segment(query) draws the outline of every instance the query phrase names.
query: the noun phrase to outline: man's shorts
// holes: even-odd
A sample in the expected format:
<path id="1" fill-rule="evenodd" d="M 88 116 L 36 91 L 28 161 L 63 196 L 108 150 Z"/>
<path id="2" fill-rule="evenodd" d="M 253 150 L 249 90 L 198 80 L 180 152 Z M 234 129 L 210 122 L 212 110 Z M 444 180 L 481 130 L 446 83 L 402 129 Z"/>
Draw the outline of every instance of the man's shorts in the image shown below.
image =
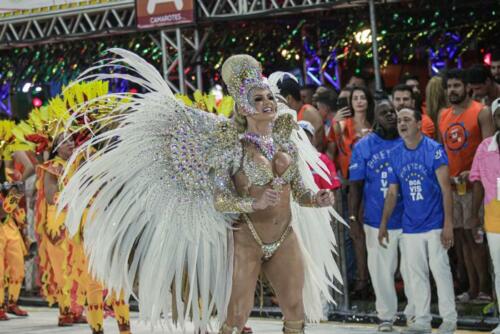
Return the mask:
<path id="1" fill-rule="evenodd" d="M 458 195 L 456 191 L 452 191 L 453 211 L 453 227 L 456 228 L 472 229 L 472 226 L 470 226 L 470 219 L 472 215 L 472 192 L 468 192 L 463 195 Z M 483 205 L 480 206 L 479 216 L 482 224 L 483 223 L 484 209 Z"/>

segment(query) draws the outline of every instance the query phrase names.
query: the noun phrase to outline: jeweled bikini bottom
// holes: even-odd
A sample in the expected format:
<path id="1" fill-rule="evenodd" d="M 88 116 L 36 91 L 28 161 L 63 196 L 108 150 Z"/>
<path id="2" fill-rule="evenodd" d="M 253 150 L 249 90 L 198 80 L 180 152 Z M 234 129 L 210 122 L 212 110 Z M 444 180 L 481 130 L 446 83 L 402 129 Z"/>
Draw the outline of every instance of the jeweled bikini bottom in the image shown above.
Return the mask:
<path id="1" fill-rule="evenodd" d="M 264 243 L 258 234 L 255 228 L 248 215 L 244 214 L 243 213 L 243 217 L 249 228 L 254 239 L 261 248 L 263 252 L 263 256 L 262 259 L 264 262 L 269 260 L 276 252 L 283 243 L 286 238 L 292 229 L 291 223 L 289 223 L 282 233 L 279 239 L 273 242 L 269 243 Z"/>

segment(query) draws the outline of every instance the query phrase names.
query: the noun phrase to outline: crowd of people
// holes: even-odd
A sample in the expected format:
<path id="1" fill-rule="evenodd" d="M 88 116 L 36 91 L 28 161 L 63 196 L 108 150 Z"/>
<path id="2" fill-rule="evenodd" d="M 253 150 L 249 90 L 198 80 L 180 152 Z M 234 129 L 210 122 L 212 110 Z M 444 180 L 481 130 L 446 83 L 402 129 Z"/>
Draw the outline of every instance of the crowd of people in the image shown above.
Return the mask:
<path id="1" fill-rule="evenodd" d="M 223 147 L 220 161 L 209 160 L 230 175 L 216 175 L 214 210 L 241 215 L 234 223 L 234 262 L 227 269 L 230 294 L 205 271 L 207 283 L 198 276 L 189 277 L 190 284 L 200 284 L 197 288 L 221 299 L 221 306 L 190 314 L 204 331 L 205 317 L 228 306 L 220 333 L 244 333 L 259 273 L 263 271 L 271 282 L 284 315 L 284 333 L 303 333 L 305 317 L 315 318 L 317 309 L 303 302 L 329 301 L 325 293 L 332 284 L 316 277 L 324 266 L 331 281 L 336 269 L 325 249 L 308 244 L 313 236 L 320 238 L 321 230 L 309 232 L 293 219 L 318 216 L 303 214 L 290 201 L 291 196 L 299 206 L 328 210 L 335 197 L 334 209 L 349 223 L 344 239 L 349 293 L 355 299 L 368 299 L 374 293 L 379 332 L 392 332 L 398 309 L 398 295 L 394 278 L 401 277 L 404 284 L 406 327 L 403 334 L 431 333 L 431 270 L 437 291 L 439 311 L 443 320 L 438 333 L 454 333 L 457 321 L 456 302 L 490 303 L 500 299 L 500 58 L 494 53 L 490 67 L 474 65 L 466 69 L 449 69 L 429 79 L 424 94 L 418 76 L 406 74 L 389 94 L 374 89 L 365 77 L 353 76 L 340 91 L 324 86 L 301 86 L 292 75 L 282 75 L 274 87 L 261 78 L 260 67 L 252 57 L 231 58 L 223 77 L 238 108 L 233 117 L 236 131 L 231 132 L 228 125 L 209 131 L 218 140 L 213 147 Z M 107 216 L 117 204 L 140 202 L 138 198 L 130 199 L 126 182 L 106 193 L 117 178 L 104 179 L 111 170 L 120 168 L 101 163 L 112 161 L 111 155 L 130 153 L 139 137 L 130 131 L 130 143 L 126 131 L 145 129 L 144 124 L 155 126 L 137 99 L 135 115 L 146 114 L 145 120 L 125 119 L 116 129 L 107 125 L 97 130 L 80 127 L 68 138 L 59 125 L 72 117 L 77 124 L 95 124 L 93 111 L 113 108 L 97 104 L 81 119 L 70 115 L 70 110 L 108 93 L 104 82 L 78 84 L 19 124 L 2 120 L 2 157 L 5 171 L 0 228 L 0 320 L 9 320 L 8 314 L 28 316 L 17 304 L 24 276 L 24 257 L 34 251 L 28 230 L 31 225 L 38 244 L 38 267 L 42 296 L 50 303 L 59 303 L 59 327 L 87 321 L 94 333 L 101 333 L 105 307 L 103 283 L 90 273 L 89 262 L 93 262 L 94 274 L 114 280 L 128 264 L 137 271 L 152 267 L 133 262 L 133 255 L 143 259 L 151 249 L 164 241 L 155 239 L 156 227 L 149 222 L 151 231 L 127 228 L 125 215 Z M 331 178 L 309 164 L 318 192 L 305 189 L 297 161 L 297 143 L 290 140 L 294 122 L 279 113 L 276 99 L 289 110 L 318 153 Z M 214 246 L 193 232 L 206 255 L 191 255 L 181 267 L 173 256 L 162 270 L 171 269 L 174 273 L 166 284 L 173 289 L 185 285 L 185 267 L 200 266 L 198 258 L 222 265 L 207 249 Z M 109 289 L 108 298 L 114 309 L 120 333 L 130 333 L 127 292 Z M 102 229 L 85 221 L 88 208 L 95 216 L 121 220 Z M 143 306 L 159 317 L 164 309 L 149 301 L 164 296 L 150 291 Z M 101 150 L 91 158 L 73 153 L 76 146 Z M 185 200 L 176 207 L 161 207 L 165 217 L 185 208 Z M 90 259 L 84 248 L 84 236 L 93 236 Z M 57 213 L 59 198 L 76 205 Z M 98 180 L 86 182 L 94 172 L 104 176 L 101 187 Z M 176 110 L 170 121 L 183 112 L 202 118 L 194 111 Z M 222 252 L 230 252 L 223 235 L 220 240 Z M 180 320 L 190 310 L 176 309 Z M 216 220 L 225 221 L 218 213 L 208 211 Z M 142 271 L 143 282 L 155 278 Z M 176 305 L 188 298 L 180 292 Z M 102 130 L 109 138 L 91 135 Z M 186 303 L 203 305 L 201 292 L 196 302 Z M 168 152 L 175 157 L 175 141 Z M 330 233 L 322 241 L 331 246 Z M 173 129 L 182 138 L 186 130 Z M 84 166 L 83 170 L 75 171 L 73 165 Z M 103 258 L 94 256 L 104 248 Z M 303 254 L 313 260 L 302 262 Z M 120 288 L 127 284 L 115 279 Z M 491 333 L 500 334 L 500 325 Z M 86 197 L 85 189 L 95 192 Z M 193 204 L 201 199 L 193 195 Z M 114 225 L 121 227 L 112 234 Z M 157 290 L 167 293 L 162 285 Z"/>
<path id="2" fill-rule="evenodd" d="M 430 288 L 429 267 L 433 275 L 439 301 L 439 311 L 443 318 L 442 333 L 452 332 L 457 319 L 455 303 L 491 303 L 500 289 L 498 282 L 498 248 L 497 241 L 500 219 L 500 175 L 498 147 L 500 80 L 500 57 L 494 53 L 490 67 L 478 63 L 466 69 L 448 69 L 429 79 L 423 95 L 418 75 L 405 74 L 389 94 L 374 90 L 364 78 L 354 75 L 339 92 L 327 87 L 300 86 L 291 78 L 284 80 L 280 90 L 290 106 L 297 111 L 297 120 L 313 135 L 312 141 L 318 150 L 328 156 L 334 167 L 339 185 L 332 186 L 336 193 L 336 208 L 349 223 L 350 229 L 345 241 L 350 293 L 354 299 L 367 299 L 374 292 L 380 332 L 391 331 L 398 304 L 394 277 L 402 277 L 407 304 L 404 313 L 411 326 L 406 333 L 430 333 Z M 500 326 L 492 332 L 500 333 Z M 492 275 L 497 282 L 492 285 Z"/>

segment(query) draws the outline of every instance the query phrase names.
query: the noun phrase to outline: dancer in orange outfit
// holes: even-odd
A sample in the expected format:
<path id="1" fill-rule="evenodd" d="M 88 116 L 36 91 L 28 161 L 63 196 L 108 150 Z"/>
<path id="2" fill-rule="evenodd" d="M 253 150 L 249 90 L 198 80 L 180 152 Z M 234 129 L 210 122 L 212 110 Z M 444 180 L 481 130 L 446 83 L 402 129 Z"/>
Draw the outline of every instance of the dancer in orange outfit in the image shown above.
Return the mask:
<path id="1" fill-rule="evenodd" d="M 38 167 L 37 172 L 37 200 L 35 212 L 36 218 L 36 232 L 39 238 L 40 278 L 43 293 L 50 305 L 57 301 L 60 313 L 58 323 L 60 327 L 74 324 L 74 318 L 70 311 L 71 302 L 70 297 L 71 281 L 68 274 L 69 241 L 64 223 L 64 213 L 56 216 L 56 207 L 57 195 L 59 191 L 59 182 L 67 160 L 73 151 L 75 144 L 71 141 L 67 141 L 58 147 L 56 156 Z"/>
<path id="2" fill-rule="evenodd" d="M 17 304 L 24 276 L 24 256 L 27 255 L 27 246 L 25 242 L 23 231 L 25 231 L 26 226 L 26 212 L 23 206 L 24 196 L 22 186 L 22 182 L 31 175 L 29 168 L 25 168 L 23 162 L 19 157 L 26 157 L 25 152 L 16 152 L 17 161 L 13 161 L 13 151 L 21 147 L 15 143 L 15 137 L 12 133 L 12 129 L 16 124 L 11 121 L 0 121 L 0 129 L 1 143 L 0 147 L 2 159 L 5 165 L 5 173 L 8 186 L 3 189 L 6 193 L 0 196 L 2 203 L 0 207 L 0 320 L 10 320 L 6 314 L 9 313 L 19 316 L 24 317 L 28 315 L 25 311 L 19 308 Z M 6 308 L 4 305 L 6 288 L 8 290 L 8 304 Z M 28 160 L 26 166 L 30 165 Z"/>
<path id="3" fill-rule="evenodd" d="M 0 215 L 1 219 L 0 226 L 0 320 L 9 320 L 5 312 L 14 314 L 18 316 L 28 316 L 27 312 L 20 309 L 17 305 L 22 283 L 24 278 L 24 257 L 26 250 L 20 230 L 20 224 L 24 222 L 25 216 L 25 211 L 19 208 L 19 202 L 23 196 L 22 192 L 15 187 L 13 187 L 4 199 Z M 4 283 L 6 280 L 8 284 L 8 304 L 6 309 L 4 304 L 5 296 L 5 288 Z M 7 280 L 3 279 L 6 275 Z"/>
<path id="4" fill-rule="evenodd" d="M 98 281 L 93 278 L 89 271 L 87 259 L 84 248 L 84 231 L 86 218 L 84 213 L 78 232 L 68 242 L 72 250 L 69 260 L 71 267 L 69 274 L 70 281 L 79 282 L 76 291 L 76 302 L 83 307 L 87 301 L 87 319 L 93 334 L 103 334 L 104 308 L 103 285 Z M 77 109 L 85 102 L 108 92 L 108 82 L 98 81 L 82 82 L 72 86 L 64 91 L 64 96 L 65 104 L 73 110 Z M 119 295 L 113 291 L 108 297 L 108 302 L 110 302 L 113 308 L 119 331 L 122 334 L 130 334 L 129 311 L 129 305 L 124 299 L 123 292 Z M 87 122 L 87 126 L 92 127 L 92 133 L 99 133 L 100 127 L 105 125 L 98 122 L 92 122 L 106 115 L 105 106 L 101 104 L 99 111 L 94 114 L 88 113 L 86 118 Z M 81 130 L 76 136 L 75 145 L 80 144 L 90 137 L 90 133 L 87 128 Z M 79 165 L 84 157 L 79 155 L 74 165 Z M 68 179 L 71 178 L 71 173 L 68 173 Z"/>

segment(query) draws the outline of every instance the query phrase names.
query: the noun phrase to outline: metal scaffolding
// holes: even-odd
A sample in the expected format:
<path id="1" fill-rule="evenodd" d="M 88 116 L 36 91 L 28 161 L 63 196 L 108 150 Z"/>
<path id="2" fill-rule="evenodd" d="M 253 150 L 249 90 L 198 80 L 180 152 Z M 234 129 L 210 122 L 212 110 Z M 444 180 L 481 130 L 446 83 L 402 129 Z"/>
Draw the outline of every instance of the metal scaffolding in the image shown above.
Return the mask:
<path id="1" fill-rule="evenodd" d="M 38 12 L 8 17 L 0 17 L 0 49 L 6 49 L 44 43 L 51 43 L 137 31 L 135 7 L 135 0 L 124 0 L 75 8 L 69 8 L 46 12 Z M 169 85 L 176 92 L 187 93 L 196 89 L 202 89 L 202 72 L 200 56 L 204 43 L 209 33 L 196 26 L 190 25 L 160 31 L 159 42 L 162 46 L 163 74 Z M 290 14 L 298 11 L 302 12 L 332 8 L 336 6 L 350 6 L 354 3 L 366 3 L 366 1 L 352 0 L 348 2 L 341 0 L 196 0 L 196 22 L 208 22 L 257 17 L 275 16 Z"/>

